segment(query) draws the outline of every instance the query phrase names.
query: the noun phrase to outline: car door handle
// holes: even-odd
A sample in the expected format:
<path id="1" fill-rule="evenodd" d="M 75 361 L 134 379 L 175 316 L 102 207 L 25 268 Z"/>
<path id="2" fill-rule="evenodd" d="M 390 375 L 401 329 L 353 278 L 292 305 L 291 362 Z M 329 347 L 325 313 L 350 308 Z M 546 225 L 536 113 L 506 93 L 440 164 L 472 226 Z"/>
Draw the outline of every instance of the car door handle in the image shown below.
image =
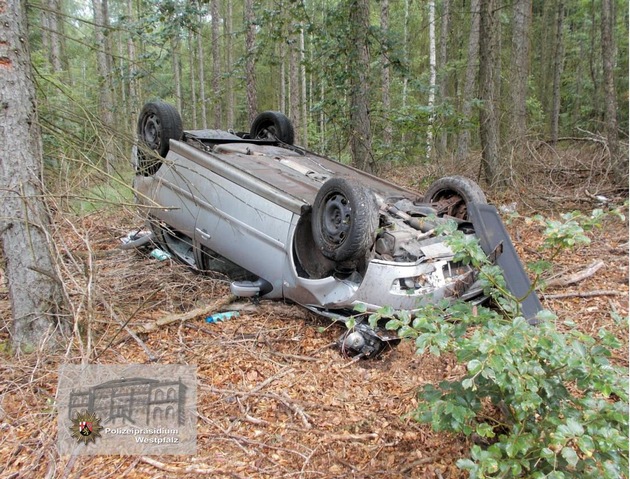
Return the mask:
<path id="1" fill-rule="evenodd" d="M 211 235 L 206 231 L 199 228 L 196 228 L 196 232 L 200 235 L 203 240 L 209 240 L 211 237 Z"/>

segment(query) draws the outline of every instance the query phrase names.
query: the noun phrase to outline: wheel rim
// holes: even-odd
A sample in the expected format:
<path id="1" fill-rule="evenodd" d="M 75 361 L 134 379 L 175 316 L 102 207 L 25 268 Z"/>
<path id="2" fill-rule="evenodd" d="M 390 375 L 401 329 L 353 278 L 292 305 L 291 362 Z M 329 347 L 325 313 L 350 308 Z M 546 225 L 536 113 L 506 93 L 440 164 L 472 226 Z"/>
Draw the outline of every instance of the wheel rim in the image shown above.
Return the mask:
<path id="1" fill-rule="evenodd" d="M 322 213 L 323 234 L 325 238 L 330 244 L 339 245 L 343 243 L 347 237 L 351 227 L 352 208 L 347 198 L 343 194 L 335 193 L 328 198 Z"/>
<path id="2" fill-rule="evenodd" d="M 160 139 L 161 127 L 159 119 L 157 115 L 153 114 L 148 114 L 144 119 L 142 129 L 142 138 L 149 148 L 155 150 L 159 149 L 160 145 Z"/>

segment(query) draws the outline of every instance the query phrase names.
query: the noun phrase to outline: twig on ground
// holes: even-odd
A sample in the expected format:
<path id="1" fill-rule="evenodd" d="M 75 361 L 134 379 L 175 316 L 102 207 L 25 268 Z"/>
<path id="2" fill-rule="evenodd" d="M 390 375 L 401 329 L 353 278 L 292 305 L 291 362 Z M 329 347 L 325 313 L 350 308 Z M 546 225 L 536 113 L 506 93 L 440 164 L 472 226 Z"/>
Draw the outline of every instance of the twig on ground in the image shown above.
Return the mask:
<path id="1" fill-rule="evenodd" d="M 584 298 L 588 298 L 602 296 L 619 296 L 625 294 L 618 291 L 608 290 L 594 290 L 596 291 L 584 292 L 573 292 L 557 294 L 543 294 L 544 299 L 562 299 L 575 297 Z"/>
<path id="2" fill-rule="evenodd" d="M 602 260 L 597 260 L 590 265 L 586 268 L 571 275 L 566 276 L 553 279 L 547 282 L 547 287 L 560 286 L 566 286 L 577 283 L 592 276 L 600 269 L 606 265 Z"/>
<path id="3" fill-rule="evenodd" d="M 174 474 L 187 474 L 218 475 L 220 474 L 227 475 L 238 478 L 242 478 L 242 476 L 232 471 L 221 469 L 206 467 L 200 467 L 191 465 L 184 467 L 172 466 L 156 460 L 150 457 L 145 456 L 141 456 L 140 459 L 143 462 L 163 471 Z"/>
<path id="4" fill-rule="evenodd" d="M 145 332 L 149 332 L 155 329 L 159 326 L 167 325 L 179 321 L 185 321 L 215 312 L 220 309 L 231 303 L 235 298 L 232 294 L 219 299 L 213 303 L 209 305 L 194 309 L 185 313 L 177 314 L 170 314 L 159 319 L 153 324 L 144 325 L 143 328 Z"/>

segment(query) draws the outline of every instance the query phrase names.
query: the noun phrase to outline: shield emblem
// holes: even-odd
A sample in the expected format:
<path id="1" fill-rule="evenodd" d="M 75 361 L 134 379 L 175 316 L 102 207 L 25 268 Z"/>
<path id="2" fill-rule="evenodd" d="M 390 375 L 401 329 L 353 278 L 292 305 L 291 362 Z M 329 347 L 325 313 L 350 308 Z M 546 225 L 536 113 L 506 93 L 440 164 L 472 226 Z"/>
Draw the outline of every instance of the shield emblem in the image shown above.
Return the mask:
<path id="1" fill-rule="evenodd" d="M 81 421 L 79 424 L 79 431 L 81 435 L 85 436 L 89 436 L 92 432 L 93 426 L 92 422 L 86 421 Z"/>

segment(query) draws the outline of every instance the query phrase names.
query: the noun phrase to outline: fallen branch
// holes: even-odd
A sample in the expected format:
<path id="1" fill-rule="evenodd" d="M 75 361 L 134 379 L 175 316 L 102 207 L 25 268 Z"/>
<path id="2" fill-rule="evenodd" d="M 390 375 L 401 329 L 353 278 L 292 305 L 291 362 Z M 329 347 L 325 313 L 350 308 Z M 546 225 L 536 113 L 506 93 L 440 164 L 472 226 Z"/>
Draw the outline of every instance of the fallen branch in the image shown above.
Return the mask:
<path id="1" fill-rule="evenodd" d="M 195 466 L 191 465 L 183 467 L 172 466 L 156 460 L 150 457 L 145 456 L 141 456 L 140 460 L 160 470 L 174 474 L 189 474 L 214 475 L 227 475 L 239 478 L 243 477 L 233 471 L 222 469 Z"/>
<path id="2" fill-rule="evenodd" d="M 184 313 L 174 314 L 170 314 L 158 319 L 153 323 L 144 324 L 140 327 L 142 332 L 150 332 L 154 331 L 159 327 L 167 325 L 176 322 L 182 322 L 211 314 L 217 312 L 232 302 L 236 298 L 232 294 L 219 299 L 212 304 L 198 308 L 192 310 Z"/>
<path id="3" fill-rule="evenodd" d="M 228 296 L 221 298 L 210 305 L 198 308 L 185 313 L 167 315 L 167 316 L 160 318 L 156 321 L 156 326 L 162 326 L 179 321 L 186 321 L 192 319 L 211 313 L 215 312 L 229 304 L 236 298 L 229 294 Z"/>
<path id="4" fill-rule="evenodd" d="M 339 441 L 367 441 L 380 438 L 377 433 L 369 433 L 357 434 L 343 433 L 341 434 L 329 434 L 324 437 L 320 440 L 326 442 Z"/>
<path id="5" fill-rule="evenodd" d="M 544 299 L 561 299 L 577 297 L 582 298 L 588 298 L 602 296 L 619 296 L 625 294 L 620 292 L 611 290 L 594 290 L 596 291 L 584 292 L 573 292 L 558 294 L 543 294 Z"/>
<path id="6" fill-rule="evenodd" d="M 600 269 L 606 264 L 603 261 L 597 260 L 586 268 L 573 274 L 549 280 L 546 284 L 547 287 L 566 286 L 577 283 L 592 276 Z"/>

